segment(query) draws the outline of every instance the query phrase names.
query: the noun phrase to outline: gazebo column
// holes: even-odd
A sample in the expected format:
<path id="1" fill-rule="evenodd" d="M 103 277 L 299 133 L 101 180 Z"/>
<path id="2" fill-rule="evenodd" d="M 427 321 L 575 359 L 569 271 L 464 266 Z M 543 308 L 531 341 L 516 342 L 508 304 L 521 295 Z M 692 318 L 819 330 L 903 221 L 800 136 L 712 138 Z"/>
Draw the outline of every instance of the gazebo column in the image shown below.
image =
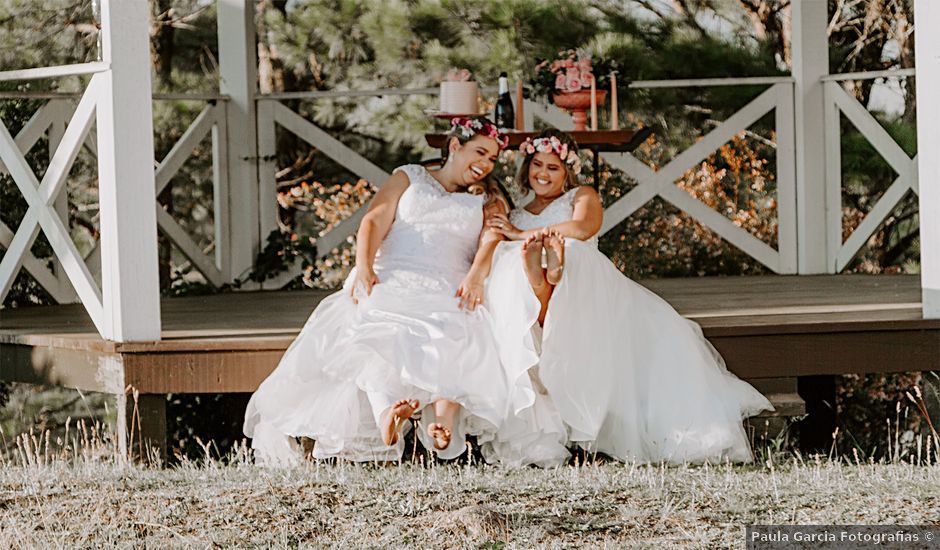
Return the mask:
<path id="1" fill-rule="evenodd" d="M 257 52 L 254 23 L 254 2 L 247 0 L 218 0 L 217 24 L 220 80 L 220 92 L 231 97 L 226 106 L 228 151 L 227 163 L 230 191 L 230 244 L 231 272 L 226 278 L 243 277 L 251 268 L 261 243 L 259 195 L 257 167 L 257 142 L 255 96 L 257 85 Z"/>
<path id="2" fill-rule="evenodd" d="M 940 154 L 940 133 L 937 128 L 937 123 L 940 119 L 940 32 L 940 4 L 935 0 L 914 0 L 917 124 L 919 211 L 920 251 L 923 318 L 940 318 Z"/>
<path id="3" fill-rule="evenodd" d="M 829 260 L 838 250 L 831 241 L 836 238 L 841 239 L 841 231 L 827 226 L 827 209 L 836 209 L 841 224 L 841 208 L 839 204 L 828 205 L 826 201 L 826 171 L 824 89 L 821 77 L 828 75 L 828 13 L 826 0 L 794 0 L 791 5 L 792 35 L 792 74 L 794 79 L 797 215 L 797 265 L 799 274 L 834 273 L 835 263 Z"/>
<path id="4" fill-rule="evenodd" d="M 103 298 L 106 338 L 120 342 L 160 340 L 160 319 L 154 162 L 149 43 L 149 13 L 146 3 L 115 0 L 104 0 L 101 5 L 103 61 L 110 64 L 110 69 L 99 76 L 103 81 L 96 106 L 97 126 Z"/>
<path id="5" fill-rule="evenodd" d="M 101 240 L 102 292 L 104 338 L 118 342 L 155 341 L 161 338 L 154 161 L 149 36 L 149 7 L 145 1 L 102 0 L 101 9 L 102 60 L 110 65 L 110 69 L 95 77 L 100 80 L 96 105 Z M 100 366 L 101 372 L 118 394 L 117 432 L 120 451 L 126 457 L 128 420 L 128 400 L 124 391 L 124 365 L 122 357 L 115 357 Z M 141 441 L 153 440 L 161 444 L 166 433 L 141 433 Z"/>

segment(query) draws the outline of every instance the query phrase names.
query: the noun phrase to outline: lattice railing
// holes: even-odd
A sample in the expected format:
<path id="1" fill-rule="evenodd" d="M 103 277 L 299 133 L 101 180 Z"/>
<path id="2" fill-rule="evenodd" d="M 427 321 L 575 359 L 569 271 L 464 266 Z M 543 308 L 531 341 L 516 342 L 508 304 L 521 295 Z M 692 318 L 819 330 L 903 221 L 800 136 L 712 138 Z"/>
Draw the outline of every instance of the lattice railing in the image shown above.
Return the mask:
<path id="1" fill-rule="evenodd" d="M 653 198 L 659 196 L 682 210 L 775 272 L 796 273 L 796 218 L 794 168 L 793 91 L 792 80 L 787 77 L 766 78 L 716 79 L 689 81 L 638 82 L 631 85 L 653 87 L 680 86 L 753 85 L 768 84 L 769 88 L 661 169 L 655 171 L 631 155 L 602 153 L 603 160 L 637 180 L 639 185 L 606 209 L 601 233 L 606 233 Z M 777 168 L 778 249 L 773 248 L 710 207 L 674 184 L 685 172 L 701 162 L 728 141 L 771 111 L 775 112 Z M 388 174 L 305 118 L 281 104 L 280 99 L 307 99 L 330 94 L 305 92 L 263 97 L 258 99 L 259 177 L 262 197 L 276 195 L 275 180 L 276 127 L 280 126 L 295 134 L 353 173 L 375 185 L 381 185 Z M 318 255 L 325 256 L 355 233 L 366 206 L 318 238 Z M 533 116 L 561 129 L 571 129 L 571 117 L 556 108 L 525 100 L 525 109 L 529 128 Z M 264 283 L 264 288 L 279 288 L 302 272 L 298 262 L 281 275 Z M 262 214 L 263 232 L 276 228 L 275 208 Z M 398 93 L 435 93 L 435 89 L 419 90 L 392 90 Z M 356 93 L 358 95 L 388 95 L 388 90 Z"/>
<path id="2" fill-rule="evenodd" d="M 793 86 L 786 77 L 767 79 L 720 79 L 631 83 L 636 87 L 695 86 L 771 84 L 770 87 L 690 147 L 674 157 L 669 163 L 655 171 L 629 153 L 600 153 L 603 160 L 636 180 L 638 185 L 605 209 L 601 235 L 609 231 L 657 196 L 675 206 L 775 272 L 780 273 L 796 273 L 796 194 L 794 172 Z M 778 248 L 773 248 L 706 204 L 690 195 L 675 184 L 686 172 L 699 164 L 728 141 L 771 111 L 775 113 L 776 140 Z M 557 128 L 571 129 L 571 118 L 557 108 L 548 108 L 526 101 L 526 110 Z"/>
<path id="3" fill-rule="evenodd" d="M 1 240 L 6 249 L 0 264 L 0 300 L 6 296 L 22 265 L 58 300 L 71 301 L 72 289 L 84 305 L 99 331 L 104 333 L 104 314 L 101 288 L 70 236 L 68 222 L 62 218 L 63 192 L 68 174 L 91 129 L 103 84 L 100 73 L 108 68 L 105 64 L 87 68 L 83 74 L 94 73 L 62 132 L 61 121 L 67 110 L 57 103 L 37 112 L 15 138 L 11 136 L 6 126 L 0 120 L 0 160 L 28 204 L 28 208 L 15 233 L 3 226 Z M 24 156 L 46 131 L 50 131 L 50 160 L 42 180 L 38 179 Z M 41 229 L 47 238 L 64 275 L 50 273 L 29 251 Z"/>
<path id="4" fill-rule="evenodd" d="M 29 210 L 16 232 L 0 222 L 0 244 L 5 250 L 0 266 L 0 301 L 5 298 L 20 269 L 24 269 L 59 303 L 91 300 L 92 310 L 100 306 L 100 241 L 84 256 L 79 253 L 68 232 L 68 199 L 65 182 L 79 150 L 84 147 L 93 155 L 98 155 L 92 127 L 95 113 L 97 83 L 94 76 L 82 94 L 6 93 L 5 97 L 47 99 L 13 139 L 0 120 L 0 173 L 9 173 L 29 204 Z M 218 95 L 157 94 L 154 100 L 204 100 L 209 102 L 195 118 L 164 158 L 155 167 L 156 197 L 166 188 L 200 143 L 212 134 L 214 237 L 209 247 L 201 247 L 161 203 L 156 203 L 158 228 L 211 284 L 219 286 L 232 279 L 229 257 L 230 218 L 227 155 L 226 97 Z M 25 158 L 44 134 L 49 138 L 50 160 L 43 183 L 37 183 L 33 169 Z M 51 270 L 29 251 L 41 228 L 53 245 L 54 265 Z"/>
<path id="5" fill-rule="evenodd" d="M 868 79 L 889 76 L 914 76 L 914 69 L 907 70 L 858 73 L 831 76 L 824 78 L 826 148 L 827 238 L 828 262 L 834 272 L 839 272 L 849 264 L 864 245 L 891 213 L 908 191 L 918 194 L 917 173 L 917 155 L 910 157 L 863 105 L 843 88 L 841 81 Z M 845 115 L 898 175 L 849 236 L 843 242 L 842 207 L 841 129 L 840 124 L 841 115 Z"/>

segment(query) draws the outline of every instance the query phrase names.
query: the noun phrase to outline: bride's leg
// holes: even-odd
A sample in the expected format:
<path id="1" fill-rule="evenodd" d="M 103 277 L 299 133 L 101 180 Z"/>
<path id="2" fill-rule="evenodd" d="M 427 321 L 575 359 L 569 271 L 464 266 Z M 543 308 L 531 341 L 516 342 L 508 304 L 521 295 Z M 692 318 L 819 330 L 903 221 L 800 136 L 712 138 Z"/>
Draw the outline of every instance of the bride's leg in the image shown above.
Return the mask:
<path id="1" fill-rule="evenodd" d="M 443 399 L 434 402 L 434 407 L 435 415 L 438 421 L 427 426 L 427 434 L 433 439 L 435 449 L 442 450 L 448 447 L 450 443 L 455 420 L 460 408 L 459 403 Z"/>
<path id="2" fill-rule="evenodd" d="M 553 286 L 557 285 L 561 280 L 564 267 L 565 257 L 565 242 L 563 236 L 555 232 L 551 232 L 544 236 L 543 244 L 546 254 L 546 262 L 547 266 L 545 278 L 548 283 Z"/>
<path id="3" fill-rule="evenodd" d="M 548 304 L 553 292 L 554 288 L 552 285 L 546 283 L 541 291 L 537 291 L 536 294 L 540 302 L 540 310 L 538 320 L 540 326 L 545 324 L 544 323 L 547 312 Z"/>
<path id="4" fill-rule="evenodd" d="M 386 445 L 393 445 L 397 443 L 400 434 L 400 430 L 405 421 L 409 419 L 419 407 L 420 403 L 418 401 L 398 400 L 382 414 L 381 431 L 383 440 Z"/>
<path id="5" fill-rule="evenodd" d="M 541 306 L 539 317 L 539 323 L 542 324 L 546 315 L 547 305 L 552 293 L 552 287 L 546 279 L 546 275 L 545 271 L 541 266 L 541 257 L 543 248 L 542 237 L 539 235 L 533 235 L 524 241 L 522 246 L 523 262 L 526 274 L 533 291 L 540 302 Z"/>

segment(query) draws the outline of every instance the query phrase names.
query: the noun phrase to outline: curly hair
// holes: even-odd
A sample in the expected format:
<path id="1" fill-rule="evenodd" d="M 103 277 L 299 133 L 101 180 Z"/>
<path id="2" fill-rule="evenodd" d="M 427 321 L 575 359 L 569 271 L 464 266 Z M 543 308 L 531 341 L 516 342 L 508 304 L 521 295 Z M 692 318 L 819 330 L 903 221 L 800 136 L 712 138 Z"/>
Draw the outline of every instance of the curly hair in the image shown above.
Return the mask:
<path id="1" fill-rule="evenodd" d="M 502 203 L 507 210 L 512 210 L 512 204 L 508 194 L 500 183 L 493 177 L 491 173 L 478 183 L 471 184 L 467 188 L 467 193 L 484 195 L 485 199 L 485 207 L 489 206 L 497 202 Z M 456 138 L 461 146 L 472 140 L 474 136 L 482 134 L 475 134 L 466 138 L 460 127 L 455 126 L 445 135 L 445 139 L 441 147 L 441 162 L 445 164 L 450 154 L 450 144 L 452 138 Z M 493 124 L 487 117 L 482 116 L 472 117 L 481 121 L 481 122 Z"/>
<path id="2" fill-rule="evenodd" d="M 567 146 L 568 150 L 577 154 L 578 150 L 577 142 L 566 132 L 553 128 L 548 128 L 539 133 L 536 139 L 543 138 L 550 138 L 554 137 Z M 526 154 L 515 179 L 515 184 L 519 189 L 526 190 L 532 189 L 529 183 L 529 172 L 532 160 L 536 153 Z M 577 175 L 567 163 L 561 162 L 566 172 L 564 190 L 567 191 L 580 185 Z"/>

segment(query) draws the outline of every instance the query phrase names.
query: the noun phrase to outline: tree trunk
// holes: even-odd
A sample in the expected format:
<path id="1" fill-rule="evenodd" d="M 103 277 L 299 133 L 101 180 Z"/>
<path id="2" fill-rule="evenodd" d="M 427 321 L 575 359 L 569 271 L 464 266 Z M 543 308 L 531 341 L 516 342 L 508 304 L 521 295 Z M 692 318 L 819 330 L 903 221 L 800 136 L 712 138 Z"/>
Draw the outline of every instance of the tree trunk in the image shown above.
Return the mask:
<path id="1" fill-rule="evenodd" d="M 157 0 L 151 5 L 154 12 L 151 27 L 152 63 L 161 89 L 169 89 L 172 85 L 172 65 L 174 50 L 174 36 L 175 30 L 171 23 L 174 12 L 172 5 L 172 0 Z"/>

